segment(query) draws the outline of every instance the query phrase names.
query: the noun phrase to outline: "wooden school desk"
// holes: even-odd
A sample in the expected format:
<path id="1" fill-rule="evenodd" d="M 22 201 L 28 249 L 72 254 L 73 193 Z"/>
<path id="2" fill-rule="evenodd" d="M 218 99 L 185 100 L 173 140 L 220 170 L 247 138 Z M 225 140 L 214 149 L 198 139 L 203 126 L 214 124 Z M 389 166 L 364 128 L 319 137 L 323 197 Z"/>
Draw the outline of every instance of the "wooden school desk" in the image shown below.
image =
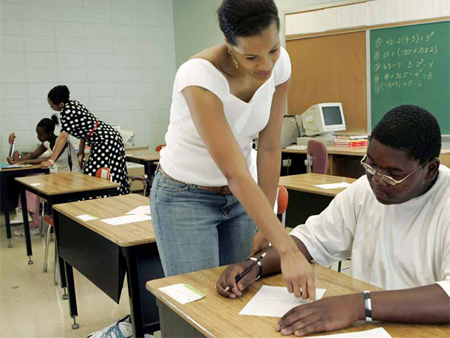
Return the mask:
<path id="1" fill-rule="evenodd" d="M 137 150 L 135 151 L 134 151 L 130 154 L 126 154 L 126 161 L 141 164 L 145 166 L 145 172 L 147 176 L 151 183 L 154 174 L 152 168 L 154 164 L 158 161 L 159 161 L 160 156 L 159 152 L 146 150 Z"/>
<path id="2" fill-rule="evenodd" d="M 164 276 L 157 248 L 151 220 L 115 226 L 99 221 L 103 219 L 123 216 L 128 212 L 142 205 L 149 205 L 149 199 L 140 195 L 132 194 L 108 198 L 54 205 L 54 221 L 60 257 L 64 261 L 67 278 L 71 318 L 75 318 L 78 315 L 73 274 L 74 267 L 118 304 L 119 302 L 125 274 L 127 272 L 127 279 L 133 328 L 133 337 L 143 337 L 145 333 L 152 333 L 159 330 L 159 318 L 155 298 L 144 289 L 146 281 Z M 76 217 L 87 214 L 99 218 L 95 220 L 83 221 Z"/>
<path id="3" fill-rule="evenodd" d="M 347 177 L 358 178 L 365 173 L 363 168 L 359 162 L 366 153 L 368 147 L 345 147 L 327 146 L 329 163 L 328 172 L 329 175 L 343 176 Z M 305 156 L 307 152 L 306 150 L 290 150 L 282 149 L 282 159 L 291 159 L 292 163 L 290 171 L 291 175 L 305 172 L 306 168 L 304 164 Z M 450 148 L 442 148 L 440 157 L 439 158 L 442 164 L 450 168 Z"/>
<path id="4" fill-rule="evenodd" d="M 56 174 L 32 176 L 18 178 L 14 179 L 19 183 L 22 207 L 22 211 L 24 219 L 24 230 L 26 242 L 27 255 L 29 258 L 28 264 L 34 264 L 31 258 L 32 254 L 32 249 L 27 212 L 26 196 L 25 191 L 27 190 L 47 200 L 50 211 L 54 204 L 64 203 L 65 202 L 79 200 L 83 198 L 91 198 L 100 197 L 106 195 L 117 195 L 119 184 L 98 178 L 90 176 L 77 172 L 66 172 Z M 64 275 L 61 269 L 61 281 L 64 285 Z"/>
<path id="5" fill-rule="evenodd" d="M 263 278 L 253 284 L 246 290 L 241 298 L 235 300 L 222 297 L 217 292 L 215 286 L 221 272 L 226 267 L 221 267 L 147 282 L 147 289 L 156 296 L 160 313 L 161 329 L 161 338 L 194 337 L 215 337 L 220 338 L 243 337 L 269 337 L 280 338 L 285 337 L 274 329 L 279 319 L 272 317 L 248 316 L 238 314 L 263 285 L 278 286 L 285 286 L 283 279 L 281 274 Z M 339 333 L 360 331 L 382 327 L 394 338 L 407 337 L 450 337 L 449 325 L 411 325 L 377 322 L 369 324 L 361 321 L 348 328 L 328 333 Z M 317 288 L 326 288 L 325 297 L 361 292 L 365 290 L 375 291 L 382 290 L 374 286 L 329 269 L 313 264 Z M 206 294 L 204 298 L 194 302 L 183 305 L 159 290 L 160 288 L 178 283 L 187 283 Z"/>
<path id="6" fill-rule="evenodd" d="M 17 177 L 20 177 L 38 174 L 48 174 L 50 169 L 41 169 L 39 165 L 33 165 L 25 167 L 7 169 L 9 168 L 4 168 L 0 170 L 0 182 L 1 202 L 4 213 L 6 229 L 6 233 L 9 243 L 8 248 L 12 248 L 11 239 L 11 235 L 10 216 L 9 212 L 10 206 L 10 199 L 15 197 L 16 201 L 14 203 L 18 201 L 16 196 L 20 195 L 13 192 L 18 191 L 17 184 L 14 179 Z"/>
<path id="7" fill-rule="evenodd" d="M 330 189 L 325 189 L 317 187 L 315 185 L 339 183 L 344 182 L 352 184 L 356 179 L 344 177 L 310 173 L 304 174 L 285 176 L 280 177 L 279 184 L 283 185 L 289 190 L 289 201 L 286 213 L 286 226 L 293 228 L 305 222 L 309 216 L 320 214 L 329 204 L 335 196 L 346 188 Z"/>

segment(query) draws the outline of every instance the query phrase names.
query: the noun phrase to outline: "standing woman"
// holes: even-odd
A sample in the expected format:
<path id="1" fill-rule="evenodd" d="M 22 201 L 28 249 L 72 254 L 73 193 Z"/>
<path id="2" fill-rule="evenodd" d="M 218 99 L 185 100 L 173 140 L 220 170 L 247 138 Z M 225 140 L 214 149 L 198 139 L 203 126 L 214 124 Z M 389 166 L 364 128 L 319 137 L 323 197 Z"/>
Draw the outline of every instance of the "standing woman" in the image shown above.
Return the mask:
<path id="1" fill-rule="evenodd" d="M 179 68 L 174 83 L 169 127 L 166 136 L 166 147 L 161 151 L 160 166 L 153 183 L 151 195 L 151 204 L 154 228 L 161 259 L 166 276 L 185 273 L 240 261 L 268 246 L 270 241 L 280 254 L 283 276 L 289 290 L 299 296 L 315 298 L 314 277 L 312 268 L 288 235 L 273 211 L 279 177 L 281 157 L 281 127 L 285 109 L 291 71 L 289 56 L 280 45 L 278 11 L 273 0 L 224 0 L 218 11 L 220 27 L 224 35 L 224 43 L 205 50 L 194 56 Z M 259 134 L 256 177 L 252 177 L 249 169 L 252 165 L 252 140 Z M 261 231 L 255 236 L 255 225 Z"/>
<path id="2" fill-rule="evenodd" d="M 51 167 L 59 156 L 68 140 L 70 134 L 80 139 L 80 145 L 79 154 L 84 152 L 85 143 L 87 142 L 91 149 L 90 155 L 84 171 L 86 175 L 94 176 L 99 168 L 105 167 L 110 169 L 110 176 L 112 181 L 121 184 L 118 189 L 120 194 L 126 194 L 130 193 L 123 140 L 118 131 L 114 130 L 111 126 L 98 119 L 84 106 L 79 102 L 75 100 L 70 100 L 70 93 L 68 87 L 64 85 L 60 85 L 53 88 L 48 95 L 48 103 L 53 110 L 60 112 L 61 132 L 57 140 L 52 154 L 49 159 L 41 164 L 42 167 Z"/>

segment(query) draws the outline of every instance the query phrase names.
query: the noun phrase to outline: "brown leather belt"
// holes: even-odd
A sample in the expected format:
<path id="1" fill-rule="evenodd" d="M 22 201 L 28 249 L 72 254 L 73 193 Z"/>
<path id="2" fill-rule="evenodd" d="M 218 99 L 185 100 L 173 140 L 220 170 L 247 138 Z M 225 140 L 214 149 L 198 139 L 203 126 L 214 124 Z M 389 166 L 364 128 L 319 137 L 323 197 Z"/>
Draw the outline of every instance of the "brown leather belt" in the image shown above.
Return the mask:
<path id="1" fill-rule="evenodd" d="M 196 185 L 196 187 L 200 189 L 217 193 L 221 195 L 227 195 L 232 194 L 231 190 L 230 190 L 229 186 L 216 186 L 218 187 L 212 186 L 202 186 Z M 163 171 L 163 169 L 159 165 L 158 169 L 163 175 L 174 181 L 187 185 L 189 185 L 190 184 L 176 179 L 172 177 Z"/>

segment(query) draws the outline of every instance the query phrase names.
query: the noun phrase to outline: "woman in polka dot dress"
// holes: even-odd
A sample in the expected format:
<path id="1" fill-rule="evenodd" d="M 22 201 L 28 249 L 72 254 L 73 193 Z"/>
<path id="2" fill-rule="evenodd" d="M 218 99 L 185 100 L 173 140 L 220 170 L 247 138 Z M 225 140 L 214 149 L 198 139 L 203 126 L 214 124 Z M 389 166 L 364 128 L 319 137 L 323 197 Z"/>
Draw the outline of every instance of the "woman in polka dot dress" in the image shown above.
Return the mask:
<path id="1" fill-rule="evenodd" d="M 56 111 L 60 111 L 61 132 L 54 147 L 53 153 L 49 159 L 41 164 L 42 167 L 51 167 L 54 163 L 63 149 L 70 135 L 80 139 L 80 149 L 82 154 L 84 151 L 85 141 L 91 148 L 91 152 L 84 173 L 91 176 L 95 176 L 97 170 L 102 167 L 106 167 L 110 169 L 111 180 L 120 184 L 119 190 L 120 194 L 126 194 L 130 193 L 125 157 L 125 151 L 122 138 L 119 133 L 109 125 L 98 119 L 84 106 L 79 102 L 75 100 L 70 100 L 70 93 L 67 86 L 61 85 L 53 88 L 48 95 L 48 102 L 51 108 Z"/>

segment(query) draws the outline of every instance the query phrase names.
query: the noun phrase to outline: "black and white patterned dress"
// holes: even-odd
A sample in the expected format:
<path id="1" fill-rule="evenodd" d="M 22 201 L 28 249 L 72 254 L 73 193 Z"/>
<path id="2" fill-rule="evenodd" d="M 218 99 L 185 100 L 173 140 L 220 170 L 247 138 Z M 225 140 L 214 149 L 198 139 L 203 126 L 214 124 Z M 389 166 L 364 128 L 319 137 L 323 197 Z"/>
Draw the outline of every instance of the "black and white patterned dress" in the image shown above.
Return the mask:
<path id="1" fill-rule="evenodd" d="M 111 180 L 120 184 L 119 190 L 120 194 L 126 194 L 130 193 L 130 186 L 128 180 L 128 175 L 126 166 L 124 145 L 121 135 L 109 125 L 97 119 L 86 107 L 76 100 L 70 100 L 63 108 L 60 115 L 61 128 L 61 132 L 66 132 L 75 137 L 85 139 L 87 144 L 91 147 L 91 151 L 84 173 L 91 176 L 95 176 L 97 170 L 102 167 L 106 167 L 110 169 Z M 95 128 L 98 120 L 98 125 L 92 134 L 89 133 Z"/>

